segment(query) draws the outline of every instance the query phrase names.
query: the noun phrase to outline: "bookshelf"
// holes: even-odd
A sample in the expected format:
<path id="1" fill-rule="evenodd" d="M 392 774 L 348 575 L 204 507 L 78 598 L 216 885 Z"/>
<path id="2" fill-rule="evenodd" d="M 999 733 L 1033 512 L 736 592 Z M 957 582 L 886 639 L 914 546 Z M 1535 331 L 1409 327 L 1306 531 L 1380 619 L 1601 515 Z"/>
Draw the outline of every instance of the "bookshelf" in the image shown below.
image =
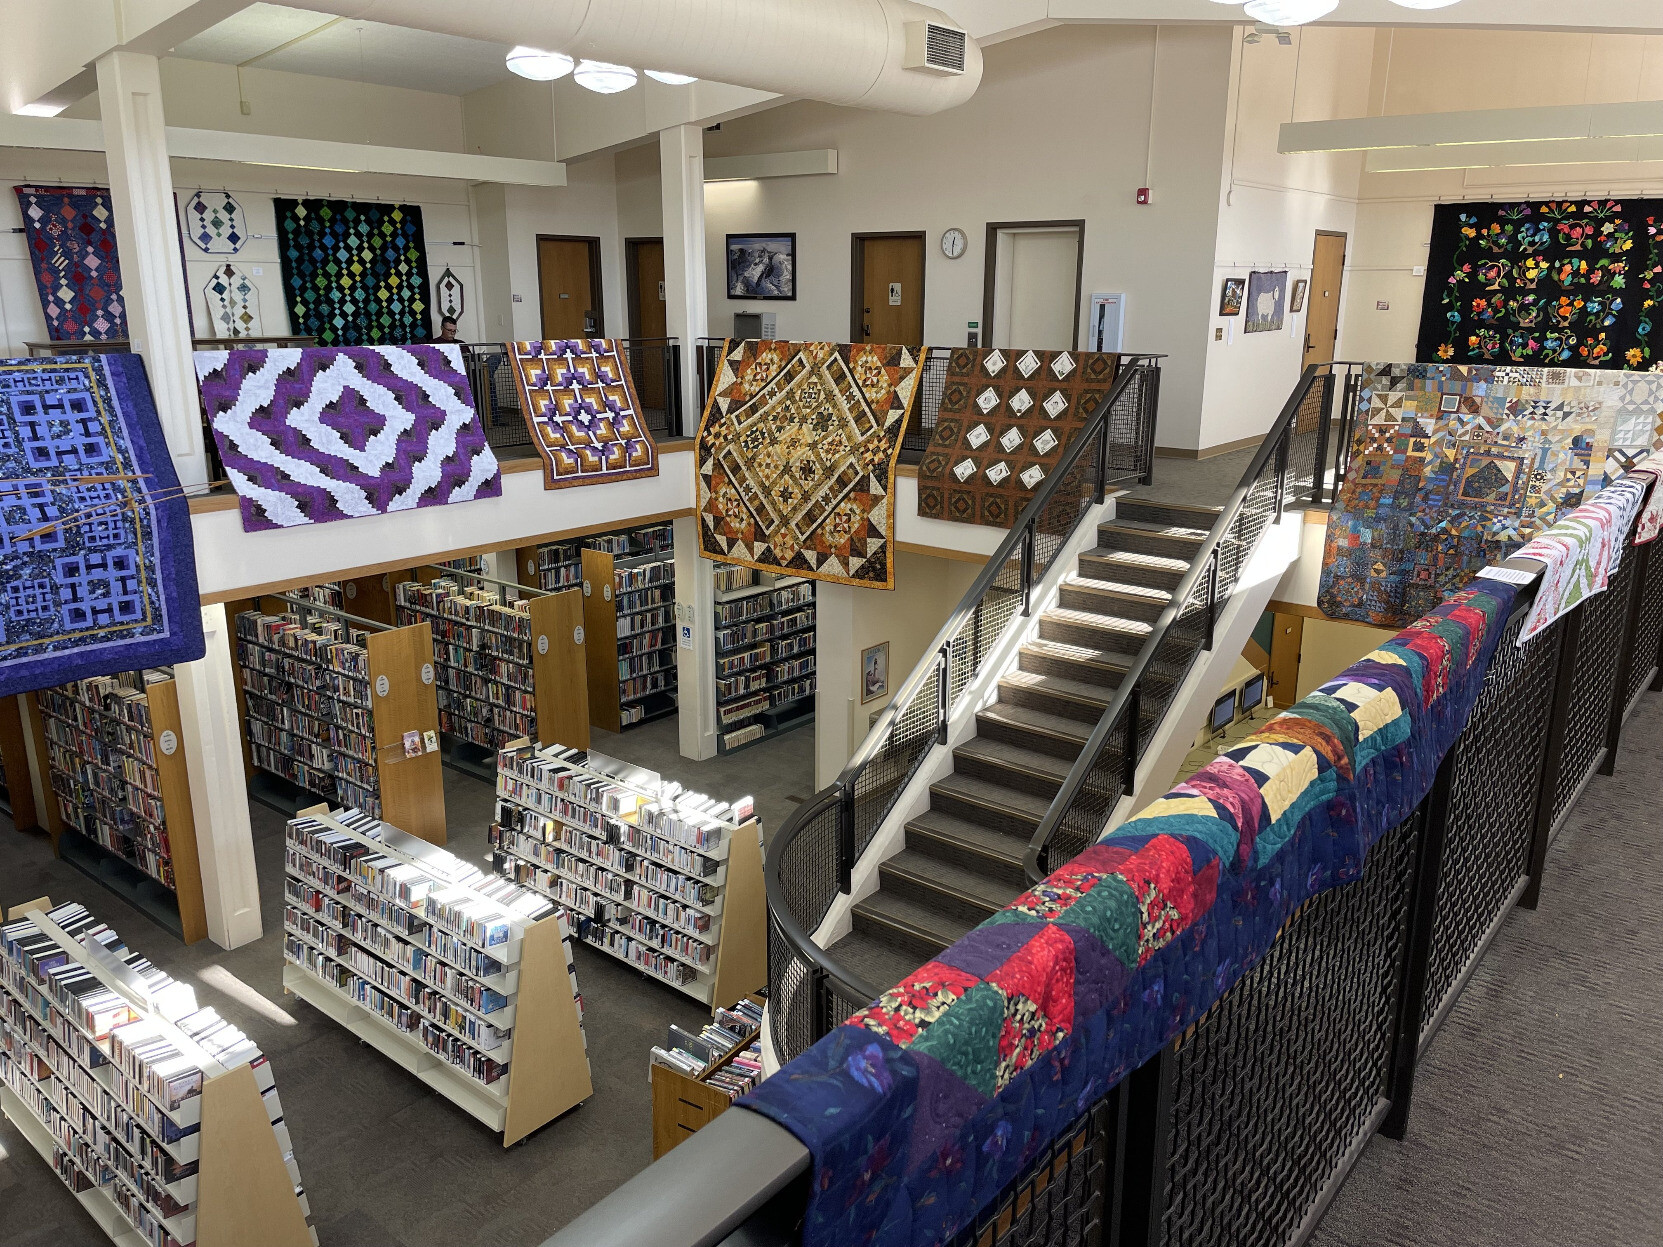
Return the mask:
<path id="1" fill-rule="evenodd" d="M 518 548 L 515 552 L 518 581 L 522 586 L 550 591 L 579 586 L 582 580 L 581 552 L 586 548 L 602 550 L 620 558 L 650 553 L 673 553 L 673 524 L 661 524 L 609 534 Z"/>
<path id="2" fill-rule="evenodd" d="M 39 757 L 45 760 L 49 789 L 45 822 L 56 854 L 130 903 L 184 941 L 191 944 L 207 937 L 206 915 L 176 682 L 167 668 L 88 678 L 32 694 Z"/>
<path id="3" fill-rule="evenodd" d="M 596 753 L 518 741 L 500 753 L 496 816 L 490 832 L 495 870 L 572 911 L 576 938 L 707 1004 L 739 998 L 766 983 L 766 928 L 759 826 L 748 798 L 730 806 L 664 781 L 655 773 Z"/>
<path id="4" fill-rule="evenodd" d="M 763 998 L 754 993 L 731 1009 L 717 1009 L 712 1023 L 697 1037 L 671 1026 L 666 1049 L 655 1048 L 649 1063 L 652 1104 L 653 1157 L 655 1161 L 725 1111 L 735 1100 L 762 1079 L 760 1034 Z"/>
<path id="5" fill-rule="evenodd" d="M 109 1238 L 120 1247 L 250 1247 L 312 1247 L 316 1240 L 270 1064 L 248 1037 L 209 1009 L 198 1008 L 191 988 L 164 975 L 79 904 L 53 906 L 44 898 L 13 907 L 0 934 L 0 1107 Z"/>
<path id="6" fill-rule="evenodd" d="M 587 1098 L 593 1092 L 565 914 L 537 895 L 365 814 L 317 806 L 300 812 L 287 826 L 285 847 L 284 986 L 502 1136 L 506 1148 Z"/>
<path id="7" fill-rule="evenodd" d="M 725 754 L 813 722 L 816 690 L 816 601 L 813 581 L 718 563 L 713 567 L 714 587 L 715 702 L 719 752 Z"/>
<path id="8" fill-rule="evenodd" d="M 286 815 L 315 797 L 367 810 L 431 842 L 442 845 L 446 833 L 432 632 L 426 622 L 398 628 L 286 595 L 276 595 L 286 613 L 238 612 L 235 624 L 240 697 L 253 767 L 264 775 L 251 778 L 251 794 Z"/>
<path id="9" fill-rule="evenodd" d="M 612 733 L 677 712 L 677 664 L 675 634 L 675 566 L 673 553 L 655 552 L 627 556 L 588 547 L 581 552 L 584 615 L 591 724 Z"/>

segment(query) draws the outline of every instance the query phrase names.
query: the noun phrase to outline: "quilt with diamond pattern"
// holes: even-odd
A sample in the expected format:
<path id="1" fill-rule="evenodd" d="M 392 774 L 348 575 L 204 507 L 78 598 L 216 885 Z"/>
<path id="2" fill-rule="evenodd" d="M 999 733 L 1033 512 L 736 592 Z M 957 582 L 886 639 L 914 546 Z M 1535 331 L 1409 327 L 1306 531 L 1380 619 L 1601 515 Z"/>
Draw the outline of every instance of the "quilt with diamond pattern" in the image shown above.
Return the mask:
<path id="1" fill-rule="evenodd" d="M 1119 357 L 1111 353 L 957 348 L 951 353 L 932 441 L 919 466 L 919 516 L 1008 529 L 1052 474 L 1070 440 L 1081 430 L 1113 386 Z"/>
<path id="2" fill-rule="evenodd" d="M 544 461 L 545 487 L 551 489 L 658 475 L 656 448 L 642 416 L 626 358 L 616 339 L 578 339 L 574 340 L 517 342 L 510 345 L 521 408 L 537 451 Z"/>
<path id="3" fill-rule="evenodd" d="M 123 298 L 113 211 L 108 188 L 16 186 L 31 268 L 43 309 L 48 335 L 52 341 L 102 341 L 126 339 L 129 335 Z"/>
<path id="4" fill-rule="evenodd" d="M 902 433 L 917 392 L 922 353 L 918 348 L 875 344 L 800 343 L 726 339 L 697 438 L 698 506 L 701 552 L 707 558 L 790 575 L 872 588 L 893 589 L 894 480 Z"/>
<path id="5" fill-rule="evenodd" d="M 244 531 L 258 531 L 501 496 L 501 472 L 475 411 L 459 348 L 451 343 L 403 347 L 298 348 L 196 352 L 194 361 L 204 403 L 227 474 L 239 496 Z"/>
<path id="6" fill-rule="evenodd" d="M 0 566 L 0 697 L 56 685 L 76 679 L 198 659 L 205 653 L 189 513 L 162 433 L 141 356 L 118 353 L 69 357 L 0 360 Z"/>
<path id="7" fill-rule="evenodd" d="M 274 198 L 279 254 L 292 334 L 311 337 L 321 346 L 393 345 L 426 342 L 432 338 L 422 210 L 416 205 L 338 200 Z"/>

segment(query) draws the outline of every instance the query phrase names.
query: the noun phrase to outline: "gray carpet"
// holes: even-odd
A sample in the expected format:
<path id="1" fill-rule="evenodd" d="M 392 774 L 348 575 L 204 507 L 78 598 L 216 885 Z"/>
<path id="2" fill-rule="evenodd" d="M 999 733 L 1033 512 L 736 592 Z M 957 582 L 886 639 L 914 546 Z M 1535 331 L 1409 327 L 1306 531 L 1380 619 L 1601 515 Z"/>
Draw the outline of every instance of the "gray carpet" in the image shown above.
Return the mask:
<path id="1" fill-rule="evenodd" d="M 1193 460 L 1160 456 L 1155 459 L 1152 485 L 1134 486 L 1129 491 L 1131 496 L 1151 501 L 1161 501 L 1203 506 L 1222 506 L 1239 483 L 1243 474 L 1252 463 L 1257 448 L 1250 448 L 1200 460 Z"/>
<path id="2" fill-rule="evenodd" d="M 578 945 L 576 956 L 595 1093 L 589 1101 L 506 1152 L 497 1135 L 309 1007 L 281 992 L 282 816 L 256 804 L 252 808 L 265 937 L 229 953 L 205 941 L 188 949 L 78 871 L 52 858 L 45 838 L 21 835 L 0 818 L 0 905 L 42 896 L 80 901 L 116 926 L 126 939 L 248 1032 L 271 1058 L 322 1247 L 533 1247 L 648 1164 L 651 1158 L 648 1051 L 672 1022 L 696 1030 L 709 1015 L 702 1005 L 601 952 Z M 594 748 L 670 774 L 690 786 L 727 797 L 753 793 L 769 830 L 793 808 L 787 797 L 812 793 L 813 730 L 798 731 L 709 763 L 689 762 L 675 754 L 676 721 L 672 717 L 614 737 L 597 732 Z M 9 1247 L 108 1247 L 108 1241 L 16 1129 L 0 1117 L 0 1246 Z M 490 786 L 446 768 L 446 798 L 451 850 L 483 865 L 493 801 Z"/>

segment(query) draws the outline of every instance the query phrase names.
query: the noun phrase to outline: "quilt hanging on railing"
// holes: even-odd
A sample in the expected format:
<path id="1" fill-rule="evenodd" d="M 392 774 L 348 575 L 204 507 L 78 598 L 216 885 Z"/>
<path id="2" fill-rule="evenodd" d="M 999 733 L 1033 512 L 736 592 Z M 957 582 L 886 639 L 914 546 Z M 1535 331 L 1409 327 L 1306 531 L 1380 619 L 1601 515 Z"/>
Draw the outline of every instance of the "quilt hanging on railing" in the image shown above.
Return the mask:
<path id="1" fill-rule="evenodd" d="M 1630 476 L 1611 485 L 1594 500 L 1576 508 L 1518 551 L 1517 557 L 1539 559 L 1547 565 L 1517 642 L 1520 648 L 1555 621 L 1591 597 L 1607 590 L 1618 568 L 1626 539 L 1651 485 L 1650 477 Z"/>
<path id="2" fill-rule="evenodd" d="M 642 415 L 628 364 L 618 341 L 609 339 L 575 339 L 509 343 L 521 408 L 533 441 L 544 463 L 545 489 L 655 476 L 659 473 L 655 446 Z"/>
<path id="3" fill-rule="evenodd" d="M 798 342 L 726 340 L 696 442 L 701 553 L 707 558 L 790 575 L 866 587 L 893 589 L 894 480 L 902 433 L 916 395 L 922 354 L 917 347 Z"/>
<path id="4" fill-rule="evenodd" d="M 957 348 L 951 353 L 932 442 L 918 467 L 918 514 L 923 517 L 1009 529 L 1050 476 L 1068 446 L 1113 387 L 1119 358 L 1111 353 Z"/>
<path id="5" fill-rule="evenodd" d="M 258 531 L 501 496 L 501 472 L 476 413 L 458 345 L 433 344 L 407 347 L 294 348 L 195 352 L 194 358 L 202 396 L 226 472 L 239 495 L 244 531 Z"/>
<path id="6" fill-rule="evenodd" d="M 948 1241 L 1107 1091 L 1195 1022 L 1268 952 L 1286 921 L 1307 899 L 1360 877 L 1372 845 L 1407 818 L 1430 791 L 1437 768 L 1471 714 L 1518 590 L 1511 583 L 1483 582 L 1483 588 L 1461 592 L 1217 759 L 881 996 L 740 1101 L 792 1131 L 812 1152 L 815 1166 L 802 1238 L 805 1247 L 921 1247 Z"/>
<path id="7" fill-rule="evenodd" d="M 1663 359 L 1663 199 L 1597 199 L 1441 204 L 1435 208 L 1417 353 L 1421 362 L 1486 363 L 1649 370 Z"/>
<path id="8" fill-rule="evenodd" d="M 48 335 L 52 341 L 103 341 L 127 339 L 128 334 L 110 193 L 107 188 L 16 186 L 30 265 L 42 306 Z"/>
<path id="9" fill-rule="evenodd" d="M 1595 495 L 1621 468 L 1608 454 L 1622 425 L 1630 443 L 1649 448 L 1656 439 L 1663 388 L 1660 375 L 1581 370 L 1420 364 L 1369 364 L 1362 373 L 1350 467 L 1328 523 L 1317 605 L 1327 616 L 1387 627 L 1401 626 L 1434 607 L 1445 593 L 1469 580 L 1483 566 L 1506 558 L 1564 514 Z"/>
<path id="10" fill-rule="evenodd" d="M 428 341 L 432 337 L 422 212 L 416 205 L 336 200 L 274 198 L 279 255 L 292 335 L 313 337 L 319 346 L 401 345 Z"/>
<path id="11" fill-rule="evenodd" d="M 122 353 L 72 357 L 0 360 L 0 557 L 6 573 L 0 586 L 0 697 L 77 679 L 199 659 L 205 654 L 189 513 L 162 433 L 141 356 Z"/>

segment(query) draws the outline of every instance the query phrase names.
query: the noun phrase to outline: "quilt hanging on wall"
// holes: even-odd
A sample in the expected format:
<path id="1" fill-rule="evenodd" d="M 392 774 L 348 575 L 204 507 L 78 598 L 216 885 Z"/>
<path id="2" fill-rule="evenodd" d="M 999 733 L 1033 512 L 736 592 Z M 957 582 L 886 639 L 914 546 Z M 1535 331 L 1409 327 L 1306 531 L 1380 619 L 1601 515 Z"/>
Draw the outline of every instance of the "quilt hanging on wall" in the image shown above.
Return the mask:
<path id="1" fill-rule="evenodd" d="M 258 290 L 246 274 L 234 264 L 228 262 L 214 268 L 203 288 L 204 304 L 216 338 L 252 338 L 262 336 Z"/>
<path id="2" fill-rule="evenodd" d="M 301 348 L 196 352 L 195 365 L 205 406 L 226 472 L 239 496 L 244 530 L 253 531 L 332 521 L 502 495 L 501 471 L 476 414 L 458 346 L 448 344 L 399 347 Z"/>
<path id="3" fill-rule="evenodd" d="M 894 479 L 902 432 L 916 395 L 922 355 L 917 348 L 870 344 L 798 343 L 727 339 L 697 437 L 698 505 L 701 553 L 708 558 L 790 575 L 873 588 L 893 589 Z"/>
<path id="4" fill-rule="evenodd" d="M 1119 358 L 1111 353 L 957 348 L 950 356 L 932 441 L 919 467 L 919 516 L 1007 529 L 1019 516 L 1056 467 L 1064 451 L 1112 388 Z"/>
<path id="5" fill-rule="evenodd" d="M 128 338 L 112 206 L 107 188 L 16 186 L 30 263 L 42 306 L 49 338 L 53 341 L 108 341 Z"/>
<path id="6" fill-rule="evenodd" d="M 607 339 L 517 342 L 512 345 L 515 378 L 526 423 L 543 462 L 547 489 L 658 475 L 656 449 L 640 410 L 633 381 L 618 341 Z"/>
<path id="7" fill-rule="evenodd" d="M 1435 208 L 1417 353 L 1422 362 L 1484 363 L 1650 370 L 1663 360 L 1663 312 L 1657 304 L 1663 291 L 1663 199 L 1596 199 L 1489 203 L 1440 204 Z"/>
<path id="8" fill-rule="evenodd" d="M 432 338 L 422 214 L 419 206 L 334 200 L 274 198 L 281 268 L 292 334 L 313 337 L 320 346 L 398 345 L 428 341 Z"/>
<path id="9" fill-rule="evenodd" d="M 0 360 L 0 558 L 6 570 L 0 586 L 0 697 L 92 676 L 199 659 L 205 654 L 189 513 L 165 444 L 141 356 L 123 353 L 73 357 Z"/>
<path id="10" fill-rule="evenodd" d="M 1596 493 L 1620 470 L 1606 456 L 1627 389 L 1648 389 L 1651 377 L 1585 370 L 1413 364 L 1370 364 L 1363 369 L 1350 469 L 1328 523 L 1317 605 L 1326 615 L 1385 627 L 1400 626 L 1438 606 L 1445 594 L 1463 586 L 1486 564 L 1500 561 Z"/>
<path id="11" fill-rule="evenodd" d="M 227 191 L 197 190 L 185 204 L 185 231 L 196 246 L 205 253 L 213 255 L 229 255 L 239 252 L 247 240 L 246 215 L 238 201 Z"/>

